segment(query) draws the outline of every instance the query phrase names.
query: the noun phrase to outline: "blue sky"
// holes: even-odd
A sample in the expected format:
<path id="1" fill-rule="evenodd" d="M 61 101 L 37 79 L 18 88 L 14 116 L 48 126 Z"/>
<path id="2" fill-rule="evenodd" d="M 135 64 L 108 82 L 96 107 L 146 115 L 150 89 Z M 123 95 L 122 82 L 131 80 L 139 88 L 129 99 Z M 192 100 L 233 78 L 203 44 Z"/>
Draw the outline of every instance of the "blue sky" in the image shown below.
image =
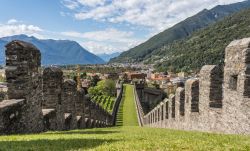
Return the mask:
<path id="1" fill-rule="evenodd" d="M 209 9 L 217 5 L 229 4 L 231 3 L 243 1 L 244 0 L 160 0 L 0 0 L 0 37 L 22 34 L 32 35 L 44 40 L 48 38 L 55 39 L 65 39 L 74 40 L 81 44 L 83 47 L 96 54 L 104 53 L 121 52 L 133 47 L 146 40 L 155 34 L 160 32 L 189 17 L 206 8 Z"/>

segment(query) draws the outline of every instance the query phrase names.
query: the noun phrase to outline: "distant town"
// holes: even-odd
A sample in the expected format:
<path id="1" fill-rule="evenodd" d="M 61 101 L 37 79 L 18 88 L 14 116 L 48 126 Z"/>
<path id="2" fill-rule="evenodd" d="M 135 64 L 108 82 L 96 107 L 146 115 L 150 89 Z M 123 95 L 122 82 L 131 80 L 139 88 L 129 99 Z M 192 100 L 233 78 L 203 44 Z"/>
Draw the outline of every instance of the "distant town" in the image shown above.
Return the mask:
<path id="1" fill-rule="evenodd" d="M 88 90 L 91 86 L 91 82 L 96 79 L 98 81 L 104 80 L 123 81 L 133 84 L 141 81 L 145 81 L 145 86 L 151 88 L 159 90 L 166 94 L 167 97 L 171 94 L 175 94 L 176 89 L 181 86 L 182 88 L 185 82 L 190 79 L 198 78 L 199 74 L 183 72 L 175 73 L 170 71 L 162 72 L 156 72 L 153 65 L 136 64 L 130 64 L 114 63 L 116 64 L 92 65 L 80 65 L 79 67 L 75 65 L 56 66 L 62 69 L 65 78 L 77 80 L 77 75 L 80 75 L 81 84 L 87 94 Z M 7 91 L 7 85 L 5 81 L 5 70 L 3 65 L 0 70 L 0 79 L 1 83 L 0 84 L 1 98 L 4 99 L 4 95 Z M 57 65 L 52 65 L 55 66 Z"/>

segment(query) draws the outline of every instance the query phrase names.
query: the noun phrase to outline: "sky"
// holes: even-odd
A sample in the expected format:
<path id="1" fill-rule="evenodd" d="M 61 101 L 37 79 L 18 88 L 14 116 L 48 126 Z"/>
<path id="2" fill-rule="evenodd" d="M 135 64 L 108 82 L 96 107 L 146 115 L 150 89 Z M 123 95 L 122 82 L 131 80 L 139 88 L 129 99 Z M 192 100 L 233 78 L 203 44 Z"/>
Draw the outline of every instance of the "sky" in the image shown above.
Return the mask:
<path id="1" fill-rule="evenodd" d="M 210 9 L 217 5 L 223 5 L 243 1 L 245 0 L 0 0 L 0 37 L 10 36 L 20 34 L 25 34 L 30 36 L 34 36 L 40 39 L 64 39 L 77 41 L 82 46 L 94 54 L 111 53 L 125 51 L 145 41 L 154 35 L 197 13 L 205 8 Z"/>

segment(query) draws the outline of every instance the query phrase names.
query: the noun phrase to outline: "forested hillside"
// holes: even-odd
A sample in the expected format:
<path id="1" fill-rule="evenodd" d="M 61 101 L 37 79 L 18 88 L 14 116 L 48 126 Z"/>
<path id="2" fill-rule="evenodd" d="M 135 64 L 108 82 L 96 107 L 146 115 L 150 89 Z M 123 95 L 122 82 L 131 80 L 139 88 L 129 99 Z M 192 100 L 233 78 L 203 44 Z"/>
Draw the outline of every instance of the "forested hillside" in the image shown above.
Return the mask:
<path id="1" fill-rule="evenodd" d="M 238 12 L 242 10 L 250 7 L 250 2 L 249 0 L 247 1 L 241 2 L 228 5 L 223 5 L 217 6 L 210 10 L 206 9 L 195 15 L 185 20 L 166 30 L 154 36 L 144 43 L 141 44 L 136 47 L 124 52 L 119 56 L 110 60 L 111 63 L 118 62 L 123 62 L 121 63 L 130 62 L 141 62 L 143 61 L 157 51 L 157 49 L 161 48 L 163 45 L 172 44 L 174 41 L 183 39 L 189 36 L 194 32 L 204 28 L 234 13 Z"/>
<path id="2" fill-rule="evenodd" d="M 247 37 L 250 37 L 250 9 L 248 9 L 226 18 L 223 20 L 203 30 L 199 31 L 195 33 L 191 36 L 183 40 L 172 43 L 174 44 L 166 45 L 156 51 L 150 56 L 148 56 L 147 61 L 150 62 L 154 62 L 157 60 L 159 60 L 156 66 L 159 70 L 163 70 L 170 69 L 178 71 L 199 70 L 203 65 L 210 64 L 224 64 L 224 51 L 226 47 L 231 41 Z M 163 59 L 162 56 L 166 56 Z"/>

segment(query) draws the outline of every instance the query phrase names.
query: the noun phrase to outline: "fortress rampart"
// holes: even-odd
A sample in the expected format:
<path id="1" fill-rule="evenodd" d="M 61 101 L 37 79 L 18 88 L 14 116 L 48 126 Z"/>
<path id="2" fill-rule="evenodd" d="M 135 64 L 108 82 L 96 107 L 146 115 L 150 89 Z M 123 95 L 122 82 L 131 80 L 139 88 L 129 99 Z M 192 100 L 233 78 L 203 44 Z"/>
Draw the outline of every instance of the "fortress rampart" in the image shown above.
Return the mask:
<path id="1" fill-rule="evenodd" d="M 72 80 L 63 79 L 63 73 L 59 68 L 53 67 L 49 67 L 41 71 L 41 52 L 34 46 L 32 44 L 21 41 L 13 41 L 6 45 L 6 77 L 8 89 L 7 95 L 8 99 L 0 102 L 0 134 L 25 133 L 33 133 L 51 130 L 69 130 L 79 128 L 86 128 L 111 126 L 113 123 L 113 116 L 88 98 L 82 89 L 77 89 L 76 82 Z M 119 88 L 119 93 L 122 93 Z"/>
<path id="2" fill-rule="evenodd" d="M 169 98 L 164 100 L 146 115 L 142 113 L 140 118 L 143 126 L 178 129 L 185 130 L 196 130 L 210 132 L 214 132 L 238 134 L 250 134 L 250 59 L 250 38 L 244 38 L 246 39 L 237 40 L 228 45 L 225 51 L 225 63 L 223 67 L 212 65 L 205 65 L 201 70 L 199 79 L 189 79 L 185 84 L 184 88 L 179 87 L 174 95 L 170 95 Z M 136 96 L 137 102 L 140 102 L 137 97 Z"/>

